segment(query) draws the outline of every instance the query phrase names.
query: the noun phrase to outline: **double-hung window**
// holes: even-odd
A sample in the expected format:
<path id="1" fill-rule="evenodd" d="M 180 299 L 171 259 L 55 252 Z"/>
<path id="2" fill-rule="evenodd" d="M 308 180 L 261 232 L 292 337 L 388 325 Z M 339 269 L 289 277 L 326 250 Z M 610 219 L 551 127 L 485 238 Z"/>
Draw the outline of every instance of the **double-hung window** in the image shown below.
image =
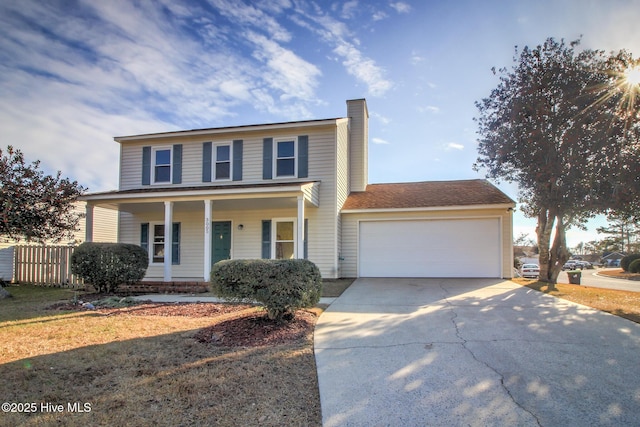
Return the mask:
<path id="1" fill-rule="evenodd" d="M 215 180 L 227 180 L 231 179 L 232 174 L 231 169 L 232 165 L 231 161 L 232 157 L 230 144 L 221 144 L 215 146 L 215 160 L 213 164 L 214 170 L 213 176 Z"/>
<path id="2" fill-rule="evenodd" d="M 163 264 L 165 253 L 164 247 L 165 243 L 165 228 L 163 223 L 143 223 L 141 226 L 141 241 L 140 245 L 149 252 L 150 263 L 155 264 Z M 171 250 L 171 263 L 175 265 L 180 264 L 180 228 L 181 223 L 172 223 Z"/>
<path id="3" fill-rule="evenodd" d="M 166 183 L 171 182 L 172 149 L 169 147 L 160 147 L 154 149 L 152 158 L 153 160 L 153 183 Z"/>
<path id="4" fill-rule="evenodd" d="M 296 177 L 296 140 L 277 140 L 275 143 L 275 149 L 276 153 L 275 160 L 275 172 L 276 177 Z"/>

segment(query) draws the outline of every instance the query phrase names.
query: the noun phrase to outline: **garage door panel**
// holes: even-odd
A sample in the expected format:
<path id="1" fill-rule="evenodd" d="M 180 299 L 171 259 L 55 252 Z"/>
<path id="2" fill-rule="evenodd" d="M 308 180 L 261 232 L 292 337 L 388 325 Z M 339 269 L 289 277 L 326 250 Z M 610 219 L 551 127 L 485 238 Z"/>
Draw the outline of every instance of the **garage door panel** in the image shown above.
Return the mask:
<path id="1" fill-rule="evenodd" d="M 388 221 L 361 221 L 359 233 L 359 276 L 364 277 L 500 277 L 500 244 L 499 221 L 496 217 L 489 219 Z"/>

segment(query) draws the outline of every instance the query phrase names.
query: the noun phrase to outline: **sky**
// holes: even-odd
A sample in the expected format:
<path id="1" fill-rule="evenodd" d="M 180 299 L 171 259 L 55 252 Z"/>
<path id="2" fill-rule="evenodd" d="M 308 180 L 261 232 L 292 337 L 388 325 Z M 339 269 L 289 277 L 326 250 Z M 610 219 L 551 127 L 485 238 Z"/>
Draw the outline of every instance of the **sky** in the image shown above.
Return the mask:
<path id="1" fill-rule="evenodd" d="M 476 102 L 489 95 L 499 82 L 490 68 L 512 67 L 515 46 L 536 46 L 549 37 L 570 41 L 582 37 L 581 47 L 611 51 L 625 49 L 640 58 L 640 0 L 480 0 L 402 1 L 360 0 L 336 1 L 280 0 L 166 0 L 144 1 L 118 0 L 1 0 L 0 5 L 0 147 L 11 145 L 23 151 L 27 160 L 39 160 L 46 173 L 60 172 L 94 192 L 117 189 L 119 152 L 114 136 L 251 124 L 344 117 L 347 99 L 366 98 L 370 115 L 369 183 L 485 178 L 471 167 L 477 158 Z M 601 216 L 588 224 L 587 230 L 568 230 L 568 246 L 604 237 L 595 233 L 595 226 L 607 224 Z M 524 233 L 535 239 L 535 220 L 527 218 L 517 209 L 514 215 L 514 237 Z M 496 185 L 516 201 L 519 196 L 517 186 L 504 182 Z"/>

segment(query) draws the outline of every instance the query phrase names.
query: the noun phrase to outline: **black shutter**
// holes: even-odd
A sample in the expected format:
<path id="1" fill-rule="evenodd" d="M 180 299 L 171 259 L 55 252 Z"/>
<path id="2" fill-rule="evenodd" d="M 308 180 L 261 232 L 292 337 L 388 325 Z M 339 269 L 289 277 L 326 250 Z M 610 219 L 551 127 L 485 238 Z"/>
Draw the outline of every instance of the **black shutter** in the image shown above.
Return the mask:
<path id="1" fill-rule="evenodd" d="M 172 265 L 180 265 L 180 223 L 173 223 L 172 226 Z"/>
<path id="2" fill-rule="evenodd" d="M 308 243 L 309 239 L 308 234 L 308 219 L 304 219 L 304 243 L 303 250 L 304 248 L 304 253 L 303 255 L 304 259 L 308 259 Z"/>
<path id="3" fill-rule="evenodd" d="M 173 161 L 172 182 L 174 184 L 181 184 L 182 172 L 182 144 L 173 145 Z"/>
<path id="4" fill-rule="evenodd" d="M 304 135 L 298 137 L 298 178 L 308 178 L 308 136 Z"/>
<path id="5" fill-rule="evenodd" d="M 151 146 L 144 146 L 142 153 L 142 185 L 150 185 L 151 177 Z"/>
<path id="6" fill-rule="evenodd" d="M 243 145 L 243 140 L 234 140 L 233 143 L 233 178 L 232 176 L 233 181 L 242 181 L 242 175 Z"/>
<path id="7" fill-rule="evenodd" d="M 140 233 L 140 246 L 148 252 L 149 252 L 149 223 L 143 223 L 141 224 Z"/>
<path id="8" fill-rule="evenodd" d="M 202 182 L 212 182 L 212 142 L 203 142 L 203 151 L 202 174 Z"/>
<path id="9" fill-rule="evenodd" d="M 271 220 L 262 220 L 262 259 L 271 259 Z"/>
<path id="10" fill-rule="evenodd" d="M 263 179 L 267 180 L 268 179 L 272 179 L 273 173 L 272 168 L 273 170 L 273 138 L 263 138 Z"/>

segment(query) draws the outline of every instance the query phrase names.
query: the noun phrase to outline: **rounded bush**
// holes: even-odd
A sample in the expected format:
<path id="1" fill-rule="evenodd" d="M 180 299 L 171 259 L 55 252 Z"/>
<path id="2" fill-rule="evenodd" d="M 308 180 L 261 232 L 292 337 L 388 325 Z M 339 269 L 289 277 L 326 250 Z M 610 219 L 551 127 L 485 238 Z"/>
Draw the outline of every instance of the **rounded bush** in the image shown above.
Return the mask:
<path id="1" fill-rule="evenodd" d="M 629 272 L 629 267 L 630 263 L 636 259 L 640 259 L 640 254 L 635 253 L 637 254 L 630 254 L 623 257 L 620 262 L 620 267 L 625 271 Z"/>
<path id="2" fill-rule="evenodd" d="M 631 273 L 640 273 L 640 258 L 632 260 L 628 267 L 628 272 Z"/>
<path id="3" fill-rule="evenodd" d="M 319 301 L 322 288 L 322 278 L 318 267 L 313 263 L 305 259 L 279 260 L 251 259 L 253 260 L 226 260 L 218 262 L 213 266 L 211 274 L 211 290 L 218 296 L 227 300 L 237 302 L 258 302 L 264 306 L 270 319 L 280 320 L 293 318 L 296 309 L 314 307 Z"/>
<path id="4" fill-rule="evenodd" d="M 75 249 L 71 257 L 71 271 L 83 279 L 87 283 L 95 287 L 97 291 L 109 293 L 114 292 L 120 284 L 130 285 L 139 282 L 145 276 L 149 261 L 148 254 L 146 250 L 139 246 L 131 244 L 85 242 Z"/>

